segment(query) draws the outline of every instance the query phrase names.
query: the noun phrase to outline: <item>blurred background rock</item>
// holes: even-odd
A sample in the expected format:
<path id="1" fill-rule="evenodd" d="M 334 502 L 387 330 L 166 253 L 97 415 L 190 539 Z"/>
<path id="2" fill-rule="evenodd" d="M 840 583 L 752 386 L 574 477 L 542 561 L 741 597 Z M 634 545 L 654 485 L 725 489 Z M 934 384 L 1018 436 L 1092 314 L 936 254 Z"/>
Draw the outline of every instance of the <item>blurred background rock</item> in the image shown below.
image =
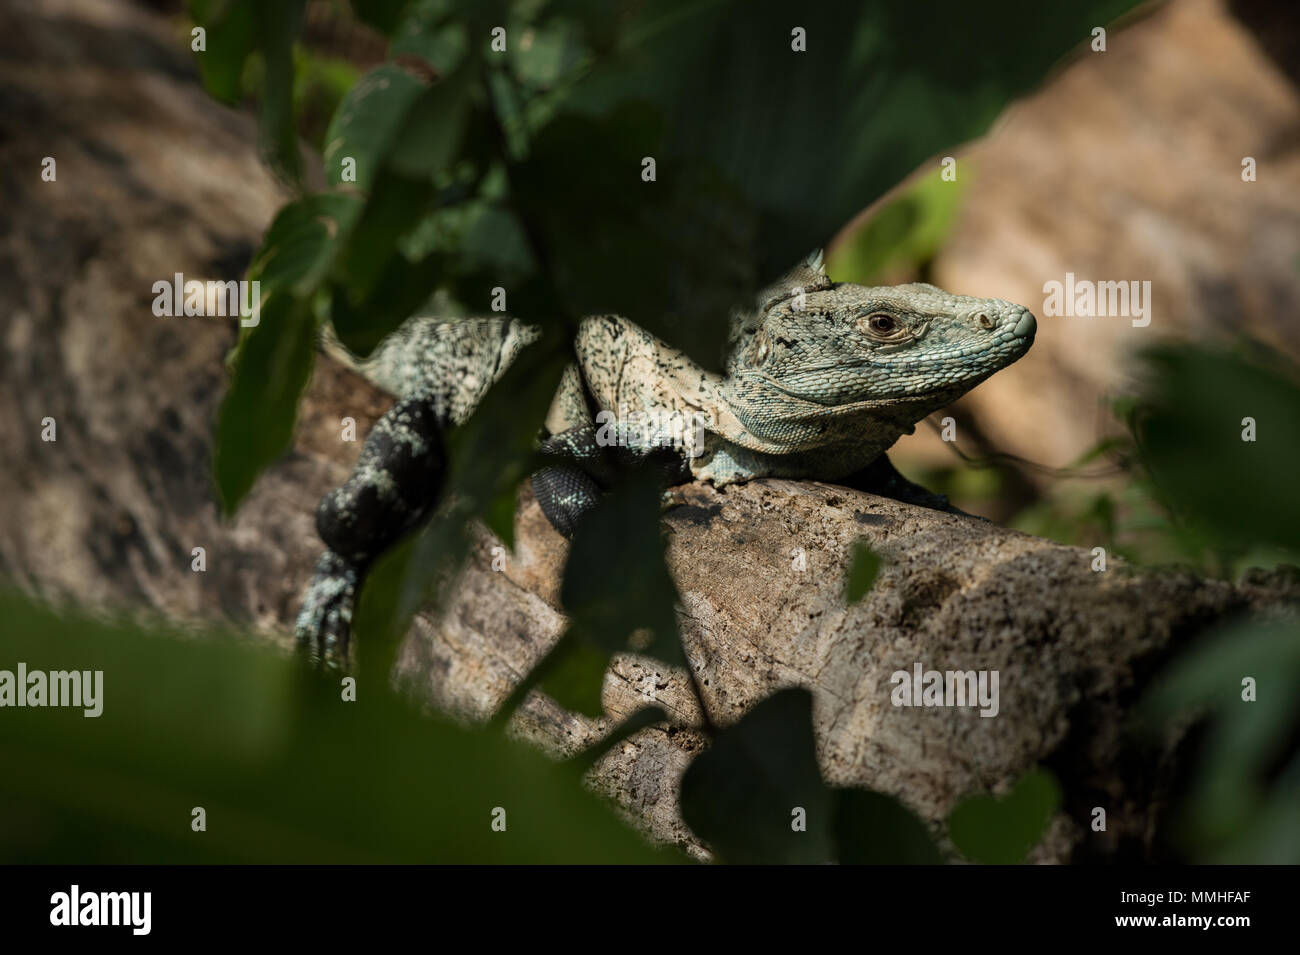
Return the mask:
<path id="1" fill-rule="evenodd" d="M 1111 399 L 1135 390 L 1134 352 L 1161 340 L 1204 340 L 1223 346 L 1244 332 L 1292 358 L 1300 354 L 1300 9 L 1289 2 L 1177 0 L 1149 8 L 1124 29 L 1109 31 L 1106 52 L 1083 52 L 1032 96 L 1011 106 L 984 139 L 952 151 L 959 172 L 955 194 L 939 199 L 938 159 L 848 227 L 836 243 L 841 277 L 892 283 L 920 278 L 957 293 L 1010 299 L 1032 308 L 1040 321 L 1036 344 L 1027 356 L 965 397 L 949 412 L 958 420 L 957 446 L 976 458 L 1003 451 L 1048 467 L 1065 468 L 1122 430 L 1111 410 Z M 1098 495 L 1119 497 L 1128 477 L 1120 471 L 1099 479 L 1068 479 L 1005 460 L 993 469 L 966 469 L 930 427 L 898 443 L 893 456 L 904 471 L 930 485 L 941 484 L 966 509 L 1085 544 Z M 1139 328 L 1123 317 L 1044 316 L 1044 282 L 1063 281 L 1068 271 L 1082 281 L 1151 281 L 1151 324 Z M 900 234 L 925 233 L 909 256 L 884 263 L 870 241 L 854 250 L 857 233 L 885 208 L 900 201 L 911 207 L 882 238 L 896 245 Z M 1257 162 L 1257 181 L 1242 181 L 1242 160 L 1249 155 Z M 1105 472 L 1104 456 L 1079 470 Z"/>

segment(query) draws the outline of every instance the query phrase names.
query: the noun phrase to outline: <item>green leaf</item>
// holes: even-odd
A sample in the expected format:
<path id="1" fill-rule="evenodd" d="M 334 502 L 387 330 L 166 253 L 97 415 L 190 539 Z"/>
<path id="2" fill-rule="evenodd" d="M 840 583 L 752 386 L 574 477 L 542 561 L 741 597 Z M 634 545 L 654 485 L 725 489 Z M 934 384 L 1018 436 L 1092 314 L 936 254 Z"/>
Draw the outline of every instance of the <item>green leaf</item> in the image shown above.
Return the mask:
<path id="1" fill-rule="evenodd" d="M 340 340 L 353 355 L 363 357 L 369 355 L 382 341 L 405 321 L 431 303 L 431 292 L 444 272 L 445 258 L 435 253 L 418 262 L 412 262 L 395 253 L 375 265 L 381 270 L 370 291 L 358 302 L 354 302 L 346 286 L 337 284 L 330 288 L 329 311 L 330 321 Z"/>
<path id="2" fill-rule="evenodd" d="M 620 313 L 678 347 L 704 367 L 719 371 L 731 305 L 753 292 L 754 280 L 745 240 L 750 213 L 742 198 L 708 165 L 659 157 L 661 120 L 653 109 L 630 103 L 602 120 L 563 114 L 548 124 L 534 140 L 528 160 L 512 172 L 513 197 L 523 221 L 533 223 L 557 286 L 576 315 Z M 658 157 L 655 182 L 642 180 L 643 159 Z"/>
<path id="3" fill-rule="evenodd" d="M 300 198 L 282 208 L 271 225 L 250 267 L 249 277 L 261 282 L 263 303 L 280 292 L 303 298 L 311 296 L 325 279 L 345 239 L 362 210 L 359 197 L 340 193 L 320 193 Z"/>
<path id="4" fill-rule="evenodd" d="M 363 301 L 376 294 L 382 280 L 391 275 L 392 259 L 400 257 L 397 251 L 398 240 L 412 229 L 424 214 L 434 196 L 434 188 L 431 183 L 411 180 L 385 173 L 376 184 L 337 262 L 335 273 L 338 281 L 348 292 L 354 302 Z M 437 278 L 436 272 L 429 279 L 421 301 L 430 294 Z M 392 316 L 391 326 L 396 327 L 407 315 Z"/>
<path id="5" fill-rule="evenodd" d="M 719 733 L 708 750 L 697 757 L 687 769 L 681 781 L 680 804 L 684 822 L 725 862 L 746 864 L 781 863 L 815 864 L 833 861 L 836 803 L 820 776 L 812 728 L 812 696 L 806 689 L 793 688 L 779 691 L 756 705 L 736 722 Z M 796 831 L 798 811 L 802 809 L 807 831 Z"/>
<path id="6" fill-rule="evenodd" d="M 398 651 L 409 627 L 410 619 L 401 612 L 402 587 L 412 559 L 414 539 L 409 536 L 379 557 L 367 573 L 358 596 L 353 622 L 357 659 L 358 678 L 367 684 L 386 683 L 390 678 Z"/>
<path id="7" fill-rule="evenodd" d="M 942 864 L 944 859 L 924 822 L 895 798 L 881 793 L 855 789 L 835 789 L 835 831 L 839 863 L 844 864 L 900 864 L 931 865 Z"/>
<path id="8" fill-rule="evenodd" d="M 223 514 L 232 515 L 263 469 L 279 458 L 290 447 L 299 399 L 310 377 L 315 350 L 315 324 L 307 303 L 287 295 L 278 295 L 268 300 L 261 310 L 260 323 L 245 336 L 236 354 L 233 379 L 218 412 L 213 463 L 215 483 Z"/>
<path id="9" fill-rule="evenodd" d="M 537 686 L 566 709 L 594 717 L 604 715 L 601 694 L 604 678 L 610 663 L 610 653 L 572 636 L 570 632 L 565 635 L 556 650 L 548 659 Z"/>
<path id="10" fill-rule="evenodd" d="M 257 325 L 242 329 L 240 343 L 232 359 L 233 378 L 218 413 L 213 462 L 215 484 L 223 512 L 231 515 L 252 487 L 258 474 L 290 447 L 300 397 L 310 377 L 314 359 L 315 327 L 312 296 L 337 254 L 340 236 L 348 231 L 359 205 L 353 197 L 322 193 L 298 200 L 280 210 L 250 268 L 250 278 L 260 283 L 261 311 Z"/>
<path id="11" fill-rule="evenodd" d="M 837 232 L 842 225 L 926 161 L 985 131 L 1008 102 L 1034 88 L 1066 52 L 1083 49 L 1093 29 L 1136 7 L 1136 0 L 1096 0 L 1066 4 L 1016 3 L 991 7 L 955 0 L 927 4 L 875 3 L 839 0 L 803 5 L 794 19 L 788 3 L 777 0 L 732 0 L 705 4 L 678 0 L 640 6 L 622 21 L 618 54 L 601 63 L 576 86 L 568 107 L 606 116 L 636 99 L 652 105 L 666 121 L 659 156 L 708 162 L 758 213 L 758 262 L 763 282 L 773 278 Z M 792 27 L 806 29 L 807 52 L 792 50 Z"/>
<path id="12" fill-rule="evenodd" d="M 559 17 L 534 25 L 529 25 L 520 31 L 521 41 L 509 46 L 507 50 L 515 76 L 521 83 L 531 87 L 548 88 L 553 86 L 587 59 L 589 54 L 583 39 L 582 25 L 576 20 Z"/>
<path id="13" fill-rule="evenodd" d="M 216 98 L 234 106 L 244 95 L 245 64 L 255 56 L 260 138 L 267 158 L 276 171 L 296 182 L 301 170 L 294 116 L 294 41 L 301 23 L 306 0 L 261 0 L 257 4 L 220 0 L 191 0 L 189 9 L 197 25 L 206 30 L 205 51 L 194 51 L 205 88 Z"/>
<path id="14" fill-rule="evenodd" d="M 985 864 L 1020 864 L 1042 837 L 1061 802 L 1061 790 L 1055 778 L 1048 770 L 1038 768 L 1023 775 L 1005 797 L 978 794 L 966 797 L 950 813 L 947 824 L 950 838 L 964 856 L 973 861 Z"/>
<path id="15" fill-rule="evenodd" d="M 341 142 L 334 154 L 338 160 L 349 154 L 366 168 L 370 194 L 337 262 L 330 317 L 341 340 L 353 353 L 363 357 L 429 299 L 438 285 L 447 283 L 456 259 L 438 254 L 425 242 L 426 252 L 413 258 L 407 256 L 408 243 L 436 214 L 437 188 L 433 179 L 460 149 L 460 137 L 469 108 L 464 71 L 428 89 L 394 66 L 372 71 L 340 110 L 330 145 Z"/>
<path id="16" fill-rule="evenodd" d="M 523 229 L 516 215 L 499 201 L 476 198 L 438 208 L 424 218 L 402 244 L 402 253 L 412 258 L 437 252 L 456 265 L 446 276 L 450 284 L 475 287 L 485 307 L 490 298 L 490 289 L 499 286 L 511 292 L 512 310 L 519 314 L 519 290 L 536 271 L 536 264 Z M 555 318 L 544 313 L 529 316 L 530 321 L 542 323 Z"/>
<path id="17" fill-rule="evenodd" d="M 1144 352 L 1152 379 L 1136 426 L 1140 452 L 1157 486 L 1179 513 L 1211 534 L 1222 547 L 1268 544 L 1300 554 L 1300 509 L 1293 506 L 1296 473 L 1300 473 L 1300 370 L 1284 364 L 1275 355 L 1268 362 L 1194 346 L 1164 346 Z M 1243 440 L 1245 418 L 1255 419 L 1255 441 Z"/>
<path id="18" fill-rule="evenodd" d="M 412 3 L 412 0 L 351 0 L 350 6 L 357 19 L 386 35 L 391 34 L 402 21 Z"/>
<path id="19" fill-rule="evenodd" d="M 385 157 L 414 104 L 426 90 L 426 85 L 409 72 L 393 64 L 384 64 L 368 72 L 352 87 L 341 102 L 328 128 L 322 160 L 327 181 L 332 185 L 347 185 L 343 179 L 345 157 L 355 160 L 356 188 L 367 189 L 375 182 Z"/>
<path id="20" fill-rule="evenodd" d="M 1300 629 L 1286 621 L 1242 621 L 1217 627 L 1182 654 L 1156 679 L 1138 710 L 1147 728 L 1154 730 L 1198 715 L 1208 723 L 1177 818 L 1176 837 L 1196 861 L 1211 863 L 1259 863 L 1292 864 L 1300 861 L 1300 827 L 1296 827 L 1294 807 L 1300 799 L 1300 646 Z M 1246 700 L 1243 680 L 1254 680 L 1254 700 Z"/>
<path id="21" fill-rule="evenodd" d="M 90 863 L 618 863 L 683 861 L 677 853 L 652 849 L 581 785 L 581 766 L 560 764 L 510 739 L 426 717 L 379 680 L 359 686 L 355 702 L 346 702 L 339 678 L 310 674 L 282 653 L 245 635 L 153 630 L 76 613 L 54 613 L 20 597 L 0 593 L 0 657 L 11 670 L 21 660 L 30 671 L 102 671 L 101 716 L 86 718 L 82 708 L 5 707 L 0 731 L 0 794 L 7 818 L 24 824 L 0 826 L 0 857 L 9 862 Z M 191 830 L 193 807 L 205 808 L 207 832 Z M 506 831 L 492 830 L 495 807 L 506 810 Z"/>
<path id="22" fill-rule="evenodd" d="M 480 401 L 472 415 L 451 434 L 451 470 L 448 489 L 450 495 L 472 503 L 474 515 L 480 516 L 504 494 L 513 494 L 534 469 L 537 438 L 543 431 L 546 414 L 571 356 L 567 341 L 560 334 L 548 333 L 522 351 Z"/>
<path id="23" fill-rule="evenodd" d="M 637 710 L 607 733 L 596 743 L 569 759 L 569 763 L 585 770 L 595 766 L 606 753 L 612 751 L 614 747 L 644 729 L 668 720 L 668 713 L 659 706 L 647 706 Z"/>
<path id="24" fill-rule="evenodd" d="M 869 592 L 874 584 L 882 565 L 882 560 L 869 546 L 865 541 L 860 540 L 855 543 L 850 562 L 846 586 L 846 602 L 850 605 L 856 603 Z"/>
<path id="25" fill-rule="evenodd" d="M 915 270 L 934 257 L 953 224 L 966 183 L 962 180 L 944 181 L 936 170 L 908 187 L 855 229 L 827 255 L 827 273 L 834 280 L 869 285 L 880 284 L 892 273 L 902 269 Z"/>
<path id="26" fill-rule="evenodd" d="M 307 0 L 261 0 L 255 7 L 259 19 L 257 35 L 262 54 L 263 69 L 260 96 L 259 124 L 263 146 L 274 169 L 296 183 L 302 173 L 293 105 L 294 74 L 293 47 Z"/>
<path id="27" fill-rule="evenodd" d="M 236 105 L 243 96 L 243 73 L 246 60 L 257 48 L 257 33 L 259 22 L 254 5 L 223 0 L 190 0 L 189 7 L 190 14 L 197 25 L 205 30 L 205 51 L 193 51 L 204 87 L 211 96 L 227 104 Z"/>
<path id="28" fill-rule="evenodd" d="M 632 651 L 646 654 L 671 665 L 688 666 L 680 644 L 675 607 L 680 599 L 665 563 L 660 525 L 661 483 L 653 468 L 641 468 L 604 496 L 580 522 L 572 540 L 561 589 L 561 603 L 570 617 L 572 630 L 582 639 L 610 653 Z"/>
<path id="29" fill-rule="evenodd" d="M 417 0 L 393 34 L 389 49 L 390 57 L 409 57 L 424 61 L 440 75 L 446 76 L 462 65 L 470 51 L 469 39 L 471 27 L 480 26 L 479 16 L 490 15 L 490 11 L 481 9 L 485 4 L 479 3 L 480 10 L 473 9 L 473 4 L 459 3 L 454 0 Z"/>
<path id="30" fill-rule="evenodd" d="M 395 173 L 409 178 L 433 181 L 451 167 L 463 150 L 462 142 L 477 92 L 473 84 L 474 74 L 470 69 L 462 69 L 425 90 L 414 100 L 403 119 L 400 131 L 386 157 L 387 164 Z"/>

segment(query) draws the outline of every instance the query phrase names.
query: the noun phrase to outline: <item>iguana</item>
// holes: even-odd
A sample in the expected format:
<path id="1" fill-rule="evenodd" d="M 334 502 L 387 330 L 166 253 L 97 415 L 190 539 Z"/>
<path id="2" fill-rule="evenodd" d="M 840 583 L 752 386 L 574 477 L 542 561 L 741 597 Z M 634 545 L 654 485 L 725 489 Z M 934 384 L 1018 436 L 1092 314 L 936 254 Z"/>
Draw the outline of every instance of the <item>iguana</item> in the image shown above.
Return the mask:
<path id="1" fill-rule="evenodd" d="M 766 476 L 827 480 L 930 507 L 947 508 L 947 500 L 901 478 L 883 453 L 920 421 L 1026 353 L 1033 341 L 1037 321 L 1027 309 L 1011 302 L 954 295 L 928 284 L 870 287 L 830 281 L 818 252 L 759 295 L 755 309 L 732 317 L 724 374 L 711 373 L 623 317 L 603 316 L 585 319 L 575 338 L 575 361 L 567 368 L 548 415 L 541 451 L 552 461 L 531 477 L 542 510 L 559 532 L 571 537 L 582 514 L 596 503 L 621 460 L 659 457 L 668 485 L 699 479 L 719 486 Z M 521 350 L 539 336 L 537 329 L 513 318 L 443 319 L 411 318 L 365 361 L 351 362 L 367 378 L 399 399 L 371 430 L 350 480 L 324 497 L 317 511 L 317 528 L 327 548 L 316 567 L 295 626 L 299 643 L 316 658 L 336 663 L 346 659 L 354 601 L 368 565 L 436 505 L 445 467 L 443 433 L 463 420 Z M 701 421 L 703 443 L 665 449 L 651 427 L 635 428 L 612 448 L 609 413 L 655 421 Z"/>

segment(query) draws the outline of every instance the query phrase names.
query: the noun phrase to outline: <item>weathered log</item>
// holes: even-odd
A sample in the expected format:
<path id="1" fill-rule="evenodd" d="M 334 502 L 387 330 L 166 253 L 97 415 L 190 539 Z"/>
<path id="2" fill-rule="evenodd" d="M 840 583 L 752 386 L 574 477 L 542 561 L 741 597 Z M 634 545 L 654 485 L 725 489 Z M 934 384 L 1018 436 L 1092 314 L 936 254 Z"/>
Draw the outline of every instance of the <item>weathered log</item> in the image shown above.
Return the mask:
<path id="1" fill-rule="evenodd" d="M 712 721 L 724 727 L 778 688 L 799 685 L 812 690 L 820 763 L 828 782 L 889 791 L 930 821 L 940 821 L 964 794 L 1004 788 L 1033 765 L 1048 765 L 1061 779 L 1068 799 L 1036 857 L 1042 861 L 1150 856 L 1175 762 L 1126 733 L 1131 705 L 1163 661 L 1205 626 L 1234 614 L 1294 604 L 1300 592 L 1287 575 L 1258 575 L 1237 586 L 1184 571 L 1139 572 L 1113 561 L 1097 572 L 1092 552 L 1011 531 L 978 519 L 934 512 L 827 484 L 766 480 L 724 489 L 690 484 L 667 514 L 670 568 L 679 588 L 684 642 Z M 493 538 L 484 534 L 468 568 L 446 595 L 444 609 L 419 618 L 398 662 L 401 678 L 435 706 L 477 721 L 489 716 L 561 633 L 564 619 L 555 602 L 567 546 L 526 494 L 516 524 L 516 551 L 503 573 L 492 571 Z M 571 754 L 652 699 L 670 713 L 674 723 L 641 731 L 614 749 L 596 767 L 592 780 L 656 837 L 700 852 L 676 813 L 676 783 L 693 754 L 707 744 L 688 675 L 650 660 L 628 654 L 616 657 L 603 689 L 607 718 L 597 721 L 567 713 L 536 692 L 514 721 L 517 730 L 559 755 Z M 924 670 L 997 672 L 999 695 L 996 715 L 980 716 L 977 707 L 902 707 L 892 704 L 893 674 L 919 666 Z M 850 554 L 862 539 L 887 562 L 873 590 L 857 605 L 848 606 L 843 592 Z M 1094 834 L 1086 826 L 1093 806 L 1107 808 L 1108 830 Z M 635 587 L 637 582 L 610 580 L 610 588 Z"/>

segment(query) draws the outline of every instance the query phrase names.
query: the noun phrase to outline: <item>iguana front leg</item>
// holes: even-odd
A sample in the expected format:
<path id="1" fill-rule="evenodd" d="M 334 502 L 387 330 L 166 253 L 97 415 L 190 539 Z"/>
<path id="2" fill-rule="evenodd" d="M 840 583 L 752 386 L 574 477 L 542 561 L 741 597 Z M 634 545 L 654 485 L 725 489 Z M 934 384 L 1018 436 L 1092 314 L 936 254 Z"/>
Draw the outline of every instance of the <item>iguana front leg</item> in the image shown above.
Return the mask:
<path id="1" fill-rule="evenodd" d="M 572 538 L 580 520 L 599 500 L 601 496 L 615 481 L 619 474 L 641 463 L 649 462 L 657 468 L 664 483 L 669 486 L 692 480 L 685 456 L 679 451 L 666 447 L 638 448 L 602 445 L 598 439 L 599 430 L 591 425 L 568 430 L 547 438 L 539 448 L 542 455 L 555 461 L 533 473 L 531 484 L 538 503 L 552 525 L 567 538 Z"/>
<path id="2" fill-rule="evenodd" d="M 355 598 L 370 564 L 429 512 L 443 483 L 445 464 L 442 422 L 433 400 L 425 396 L 400 400 L 378 421 L 366 439 L 358 462 L 348 482 L 324 496 L 315 514 L 318 533 L 328 548 L 319 560 L 304 597 L 295 630 L 299 645 L 314 661 L 337 667 L 346 663 Z"/>

